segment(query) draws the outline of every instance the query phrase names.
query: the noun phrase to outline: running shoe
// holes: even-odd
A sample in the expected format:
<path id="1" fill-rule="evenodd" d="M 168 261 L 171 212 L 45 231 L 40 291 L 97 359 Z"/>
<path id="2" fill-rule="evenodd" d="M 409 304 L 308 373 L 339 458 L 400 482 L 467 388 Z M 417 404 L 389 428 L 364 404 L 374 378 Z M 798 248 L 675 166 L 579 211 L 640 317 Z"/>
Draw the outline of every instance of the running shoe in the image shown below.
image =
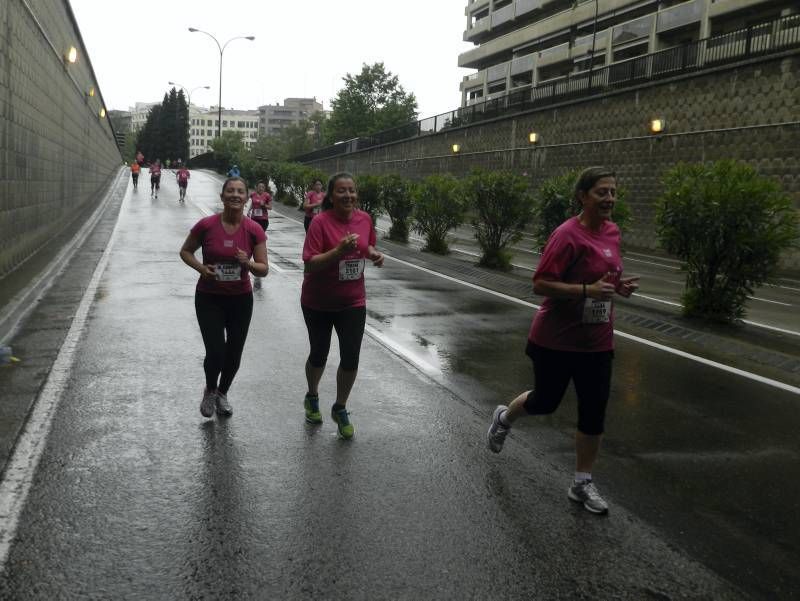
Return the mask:
<path id="1" fill-rule="evenodd" d="M 319 399 L 317 395 L 306 394 L 304 400 L 305 418 L 307 423 L 314 424 L 320 424 L 323 420 L 319 408 Z"/>
<path id="2" fill-rule="evenodd" d="M 592 480 L 587 480 L 582 482 L 573 484 L 568 491 L 568 496 L 570 500 L 578 503 L 582 503 L 585 509 L 596 514 L 606 514 L 608 511 L 608 506 L 597 490 Z"/>
<path id="3" fill-rule="evenodd" d="M 508 408 L 504 405 L 498 405 L 494 411 L 491 425 L 487 433 L 487 439 L 488 447 L 492 452 L 497 453 L 501 452 L 507 435 L 511 428 L 503 425 L 500 421 L 500 415 Z"/>
<path id="4" fill-rule="evenodd" d="M 339 435 L 346 440 L 352 439 L 354 435 L 354 428 L 349 419 L 349 414 L 346 409 L 343 408 L 338 410 L 332 408 L 331 413 L 332 419 L 336 422 Z"/>
<path id="5" fill-rule="evenodd" d="M 217 391 L 215 390 L 210 390 L 206 388 L 204 391 L 200 407 L 200 411 L 203 417 L 209 418 L 213 416 L 215 410 Z"/>
<path id="6" fill-rule="evenodd" d="M 220 392 L 217 392 L 216 399 L 216 411 L 218 415 L 228 417 L 232 415 L 233 411 L 231 406 L 228 400 L 226 395 Z"/>

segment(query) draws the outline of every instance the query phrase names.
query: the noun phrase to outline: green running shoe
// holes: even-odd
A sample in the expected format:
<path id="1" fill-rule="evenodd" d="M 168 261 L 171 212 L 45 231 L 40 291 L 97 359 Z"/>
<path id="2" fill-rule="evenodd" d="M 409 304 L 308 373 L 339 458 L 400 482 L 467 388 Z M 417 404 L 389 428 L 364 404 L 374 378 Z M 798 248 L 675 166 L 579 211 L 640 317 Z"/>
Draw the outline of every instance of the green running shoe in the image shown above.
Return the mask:
<path id="1" fill-rule="evenodd" d="M 348 440 L 352 439 L 354 435 L 354 428 L 349 419 L 349 414 L 346 409 L 343 408 L 338 410 L 332 408 L 331 413 L 332 419 L 336 422 L 339 434 L 343 439 Z"/>
<path id="2" fill-rule="evenodd" d="M 321 424 L 323 421 L 319 408 L 319 399 L 317 395 L 306 394 L 304 400 L 305 418 L 307 423 L 314 424 Z"/>

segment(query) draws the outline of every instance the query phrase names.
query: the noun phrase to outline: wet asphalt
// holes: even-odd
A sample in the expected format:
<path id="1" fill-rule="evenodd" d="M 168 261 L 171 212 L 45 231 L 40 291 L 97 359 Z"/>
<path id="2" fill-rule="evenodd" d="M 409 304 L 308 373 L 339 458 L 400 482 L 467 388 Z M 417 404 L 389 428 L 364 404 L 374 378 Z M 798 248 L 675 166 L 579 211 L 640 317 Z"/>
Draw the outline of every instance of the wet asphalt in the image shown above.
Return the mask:
<path id="1" fill-rule="evenodd" d="M 177 251 L 191 224 L 218 207 L 218 179 L 196 171 L 185 206 L 178 203 L 175 183 L 167 180 L 158 199 L 127 189 L 120 209 L 117 234 L 0 582 L 0 598 L 27 599 L 681 599 L 794 598 L 800 590 L 794 568 L 798 559 L 797 396 L 629 341 L 618 339 L 607 440 L 595 479 L 612 506 L 610 516 L 601 519 L 568 502 L 565 492 L 571 475 L 574 401 L 570 394 L 557 415 L 520 424 L 499 456 L 486 451 L 484 435 L 492 409 L 530 386 L 530 366 L 523 352 L 532 309 L 414 268 L 399 255 L 388 259 L 383 270 L 368 269 L 368 327 L 358 379 L 349 404 L 357 435 L 352 442 L 339 441 L 329 417 L 320 428 L 304 424 L 302 409 L 306 335 L 299 307 L 301 225 L 294 210 L 283 209 L 271 219 L 269 248 L 272 271 L 255 295 L 254 316 L 240 371 L 229 395 L 235 411 L 231 419 L 204 420 L 199 413 L 203 349 L 193 310 L 194 272 L 180 262 Z M 332 400 L 337 353 L 334 344 L 322 386 L 323 408 Z M 56 338 L 65 316 L 54 310 L 52 325 L 39 320 L 39 336 Z"/>

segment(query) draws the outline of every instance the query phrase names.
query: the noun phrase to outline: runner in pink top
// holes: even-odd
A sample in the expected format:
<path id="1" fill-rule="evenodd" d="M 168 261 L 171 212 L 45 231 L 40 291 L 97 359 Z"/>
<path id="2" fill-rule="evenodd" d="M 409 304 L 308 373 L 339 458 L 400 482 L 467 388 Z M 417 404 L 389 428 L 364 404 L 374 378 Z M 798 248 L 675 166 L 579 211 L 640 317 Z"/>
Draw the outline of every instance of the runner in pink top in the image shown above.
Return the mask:
<path id="1" fill-rule="evenodd" d="M 609 508 L 593 483 L 591 471 L 597 457 L 604 428 L 605 413 L 610 391 L 613 351 L 613 297 L 615 293 L 628 298 L 638 287 L 638 277 L 622 277 L 619 229 L 610 219 L 616 196 L 617 185 L 615 172 L 601 167 L 593 167 L 583 171 L 576 182 L 575 197 L 582 209 L 579 215 L 566 221 L 551 234 L 533 278 L 534 292 L 547 297 L 532 322 L 526 352 L 533 362 L 536 389 L 519 394 L 507 407 L 502 405 L 495 409 L 487 437 L 489 449 L 499 454 L 513 422 L 526 415 L 551 414 L 558 407 L 571 379 L 574 383 L 578 399 L 578 421 L 576 435 L 576 465 L 575 478 L 568 490 L 568 497 L 592 513 L 605 514 Z"/>
<path id="2" fill-rule="evenodd" d="M 269 225 L 269 211 L 272 210 L 272 197 L 267 191 L 265 182 L 258 182 L 256 189 L 250 196 L 250 207 L 247 215 L 266 232 Z M 256 277 L 254 285 L 257 289 L 261 287 L 261 278 Z"/>
<path id="3" fill-rule="evenodd" d="M 178 169 L 176 173 L 176 178 L 179 188 L 179 201 L 184 202 L 189 179 L 190 177 L 190 173 L 186 166 L 181 165 Z"/>
<path id="4" fill-rule="evenodd" d="M 161 167 L 160 160 L 156 159 L 149 167 L 151 183 L 151 198 L 157 198 L 160 187 Z"/>
<path id="5" fill-rule="evenodd" d="M 259 277 L 265 277 L 268 271 L 266 237 L 261 227 L 244 215 L 244 207 L 247 197 L 247 184 L 241 177 L 232 177 L 224 182 L 221 197 L 224 207 L 222 213 L 203 218 L 193 226 L 180 251 L 181 259 L 200 274 L 195 293 L 195 308 L 206 351 L 204 366 L 206 384 L 200 407 L 203 417 L 211 417 L 215 412 L 221 416 L 230 416 L 232 412 L 227 393 L 239 366 L 252 314 L 253 298 L 249 272 Z M 202 247 L 202 263 L 194 254 Z"/>
<path id="6" fill-rule="evenodd" d="M 322 417 L 319 408 L 318 386 L 324 371 L 330 346 L 332 329 L 336 329 L 339 341 L 341 361 L 337 373 L 336 401 L 330 411 L 341 438 L 352 439 L 355 430 L 349 420 L 346 404 L 356 377 L 366 317 L 366 300 L 364 280 L 364 270 L 367 261 L 380 268 L 383 263 L 383 255 L 375 250 L 376 238 L 371 218 L 357 207 L 357 191 L 352 175 L 340 172 L 330 179 L 323 205 L 324 211 L 312 220 L 307 233 L 303 250 L 305 273 L 301 296 L 301 305 L 309 335 L 310 353 L 305 367 L 308 389 L 304 402 L 306 421 L 313 424 L 322 423 Z"/>
<path id="7" fill-rule="evenodd" d="M 311 220 L 319 213 L 322 208 L 322 204 L 325 194 L 322 190 L 323 184 L 320 180 L 315 180 L 312 185 L 312 189 L 307 192 L 303 206 L 305 212 L 304 225 L 305 230 L 308 231 Z"/>

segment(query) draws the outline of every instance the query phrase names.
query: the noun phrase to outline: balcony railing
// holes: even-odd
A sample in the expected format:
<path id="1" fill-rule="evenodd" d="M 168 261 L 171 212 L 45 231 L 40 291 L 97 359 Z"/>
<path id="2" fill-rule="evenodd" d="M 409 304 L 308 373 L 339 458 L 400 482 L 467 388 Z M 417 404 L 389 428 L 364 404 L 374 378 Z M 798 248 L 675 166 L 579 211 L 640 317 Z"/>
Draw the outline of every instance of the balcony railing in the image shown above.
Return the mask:
<path id="1" fill-rule="evenodd" d="M 536 108 L 544 108 L 555 103 L 627 87 L 647 81 L 652 81 L 685 73 L 695 72 L 760 56 L 767 56 L 800 47 L 800 14 L 790 16 L 711 38 L 618 62 L 596 70 L 573 73 L 538 83 L 535 87 L 516 90 L 497 98 L 472 103 L 464 107 L 402 126 L 346 141 L 296 157 L 297 161 L 306 162 L 328 158 L 389 143 L 436 133 L 452 128 L 481 122 L 498 117 Z"/>

